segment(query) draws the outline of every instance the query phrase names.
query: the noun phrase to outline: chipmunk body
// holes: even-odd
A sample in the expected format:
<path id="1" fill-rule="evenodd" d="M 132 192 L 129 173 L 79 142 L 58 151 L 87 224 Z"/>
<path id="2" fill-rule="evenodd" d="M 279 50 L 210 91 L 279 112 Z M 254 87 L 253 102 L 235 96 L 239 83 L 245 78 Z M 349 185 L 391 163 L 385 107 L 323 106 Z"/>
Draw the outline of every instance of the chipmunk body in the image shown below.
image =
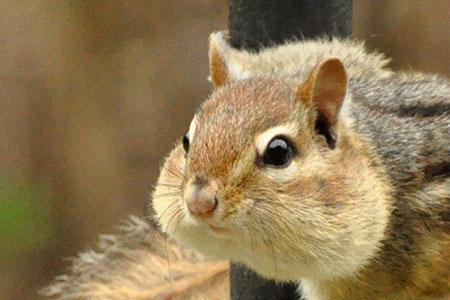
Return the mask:
<path id="1" fill-rule="evenodd" d="M 367 54 L 361 44 L 342 40 L 296 42 L 264 50 L 257 54 L 231 49 L 223 33 L 214 33 L 210 40 L 210 76 L 216 90 L 197 112 L 183 141 L 178 143 L 165 162 L 153 196 L 153 207 L 162 230 L 178 241 L 208 256 L 243 263 L 263 276 L 281 281 L 298 281 L 306 300 L 353 299 L 445 299 L 450 295 L 450 86 L 449 80 L 429 75 L 395 73 L 386 68 L 387 60 L 380 54 Z"/>

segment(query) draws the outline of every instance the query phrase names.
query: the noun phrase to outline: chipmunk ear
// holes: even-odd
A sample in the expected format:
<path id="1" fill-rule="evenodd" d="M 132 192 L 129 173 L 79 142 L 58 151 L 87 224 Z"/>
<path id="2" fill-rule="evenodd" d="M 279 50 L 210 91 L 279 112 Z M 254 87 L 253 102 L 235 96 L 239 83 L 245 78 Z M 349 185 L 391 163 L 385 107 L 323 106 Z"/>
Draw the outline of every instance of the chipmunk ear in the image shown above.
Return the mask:
<path id="1" fill-rule="evenodd" d="M 217 34 L 212 34 L 209 39 L 209 67 L 210 75 L 209 79 L 213 84 L 215 88 L 219 87 L 225 84 L 229 81 L 229 72 L 221 51 L 227 45 L 220 45 L 225 43 L 222 32 Z"/>
<path id="2" fill-rule="evenodd" d="M 308 107 L 312 107 L 317 112 L 314 117 L 313 121 L 317 133 L 324 135 L 330 148 L 334 148 L 335 140 L 334 128 L 337 122 L 339 113 L 346 95 L 347 87 L 347 76 L 345 68 L 342 62 L 336 58 L 332 58 L 326 60 L 315 67 L 304 84 L 301 85 L 298 91 L 298 99 Z"/>

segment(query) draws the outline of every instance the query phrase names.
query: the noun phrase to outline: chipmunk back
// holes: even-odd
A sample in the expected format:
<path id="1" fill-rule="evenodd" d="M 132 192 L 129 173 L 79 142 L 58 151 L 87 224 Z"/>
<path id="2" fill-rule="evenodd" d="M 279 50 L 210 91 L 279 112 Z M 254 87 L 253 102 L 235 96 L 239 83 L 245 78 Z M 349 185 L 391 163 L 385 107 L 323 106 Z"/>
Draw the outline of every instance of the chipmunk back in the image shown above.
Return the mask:
<path id="1" fill-rule="evenodd" d="M 227 43 L 225 33 L 214 33 L 210 40 L 210 78 L 216 90 L 197 112 L 186 135 L 167 158 L 153 196 L 153 206 L 162 230 L 178 241 L 208 256 L 243 263 L 263 276 L 277 280 L 297 281 L 307 300 L 343 299 L 444 299 L 450 295 L 450 142 L 450 85 L 448 80 L 433 75 L 395 73 L 385 67 L 388 61 L 380 54 L 368 54 L 361 44 L 337 39 L 295 42 L 254 53 L 232 49 Z"/>

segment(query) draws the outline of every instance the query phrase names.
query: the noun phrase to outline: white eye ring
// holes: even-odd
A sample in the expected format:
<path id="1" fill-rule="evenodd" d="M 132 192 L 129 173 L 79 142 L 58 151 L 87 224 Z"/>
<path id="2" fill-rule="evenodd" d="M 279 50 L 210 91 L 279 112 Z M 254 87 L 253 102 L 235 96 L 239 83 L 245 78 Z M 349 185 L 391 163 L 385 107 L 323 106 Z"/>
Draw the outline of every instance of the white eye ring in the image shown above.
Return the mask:
<path id="1" fill-rule="evenodd" d="M 255 140 L 255 144 L 257 152 L 259 156 L 263 156 L 267 148 L 269 143 L 271 142 L 273 138 L 277 136 L 281 136 L 292 137 L 296 135 L 297 131 L 297 126 L 291 122 L 287 124 L 281 125 L 273 127 L 258 135 Z"/>
<path id="2" fill-rule="evenodd" d="M 186 134 L 186 135 L 191 142 L 193 140 L 197 125 L 197 116 L 196 114 L 190 124 L 188 131 Z"/>

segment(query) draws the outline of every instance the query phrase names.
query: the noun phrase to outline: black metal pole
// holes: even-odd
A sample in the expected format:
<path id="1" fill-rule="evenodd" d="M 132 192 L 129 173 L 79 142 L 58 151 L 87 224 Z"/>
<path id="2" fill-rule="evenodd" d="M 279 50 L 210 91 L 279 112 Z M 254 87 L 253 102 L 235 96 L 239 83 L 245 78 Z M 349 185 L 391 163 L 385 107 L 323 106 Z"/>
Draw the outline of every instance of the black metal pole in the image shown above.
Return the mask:
<path id="1" fill-rule="evenodd" d="M 266 0 L 230 0 L 229 29 L 232 46 L 239 49 L 243 48 L 256 51 L 261 48 L 275 44 L 279 44 L 293 38 L 300 39 L 305 39 L 314 38 L 320 36 L 334 36 L 347 37 L 351 35 L 352 27 L 352 0 L 284 0 L 280 1 Z"/>
<path id="2" fill-rule="evenodd" d="M 285 0 L 281 1 L 265 0 L 229 0 L 230 5 L 229 24 L 230 41 L 232 46 L 238 49 L 246 49 L 252 51 L 257 51 L 265 47 L 277 44 L 281 44 L 288 40 L 294 39 L 306 39 L 327 36 L 334 36 L 347 37 L 351 35 L 352 27 L 352 0 Z M 266 280 L 260 277 L 253 272 L 240 265 L 231 264 L 231 300 L 298 300 L 300 296 L 296 292 L 296 285 L 287 283 L 281 284 Z"/>

